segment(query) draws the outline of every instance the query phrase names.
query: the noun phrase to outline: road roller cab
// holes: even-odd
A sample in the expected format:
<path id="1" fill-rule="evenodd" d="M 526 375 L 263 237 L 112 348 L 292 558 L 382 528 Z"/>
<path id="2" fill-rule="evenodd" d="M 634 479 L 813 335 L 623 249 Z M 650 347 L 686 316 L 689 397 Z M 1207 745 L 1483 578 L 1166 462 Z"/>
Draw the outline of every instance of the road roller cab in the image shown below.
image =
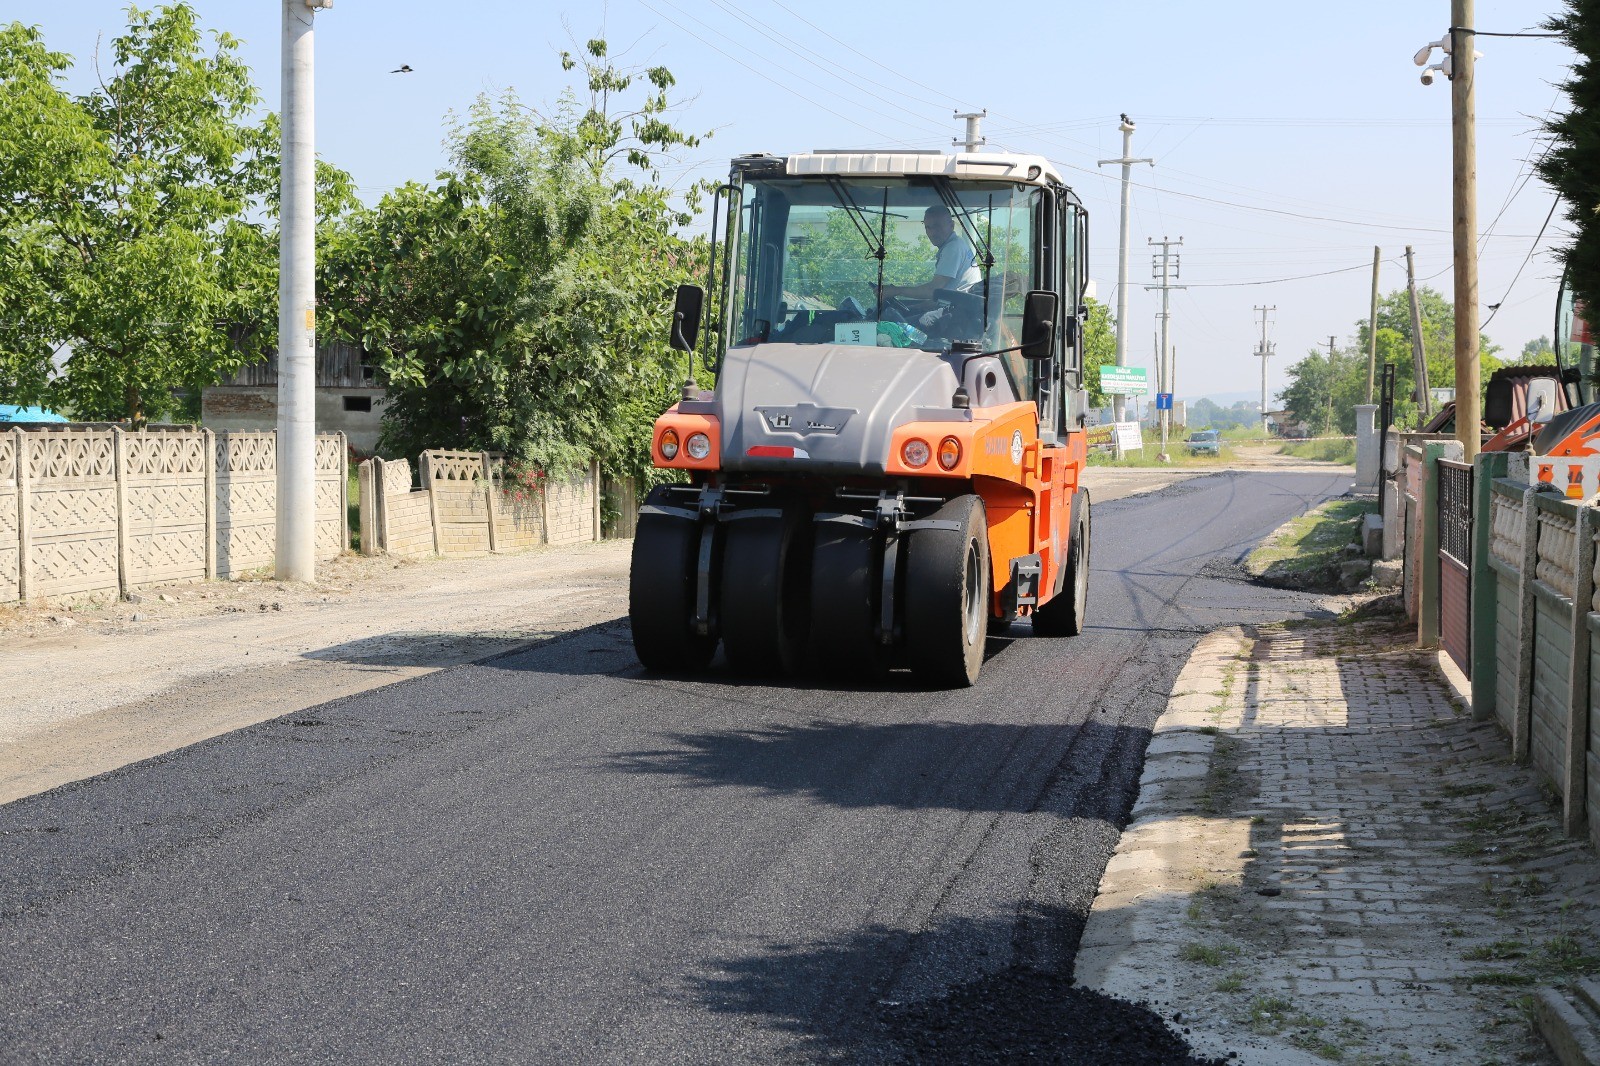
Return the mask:
<path id="1" fill-rule="evenodd" d="M 981 669 L 987 634 L 1027 616 L 1036 635 L 1074 635 L 1083 629 L 1088 584 L 1089 498 L 1080 481 L 1085 459 L 1082 327 L 1085 317 L 1087 219 L 1080 202 L 1046 160 L 1028 155 L 829 152 L 737 158 L 715 204 L 710 299 L 696 286 L 680 287 L 671 325 L 673 347 L 702 356 L 717 374 L 711 391 L 686 382 L 682 399 L 655 423 L 653 464 L 683 473 L 684 482 L 655 488 L 641 507 L 630 576 L 630 619 L 638 657 L 651 670 L 684 671 L 706 667 L 720 642 L 732 669 L 751 674 L 781 674 L 804 668 L 866 676 L 905 666 L 934 684 L 972 684 Z"/>

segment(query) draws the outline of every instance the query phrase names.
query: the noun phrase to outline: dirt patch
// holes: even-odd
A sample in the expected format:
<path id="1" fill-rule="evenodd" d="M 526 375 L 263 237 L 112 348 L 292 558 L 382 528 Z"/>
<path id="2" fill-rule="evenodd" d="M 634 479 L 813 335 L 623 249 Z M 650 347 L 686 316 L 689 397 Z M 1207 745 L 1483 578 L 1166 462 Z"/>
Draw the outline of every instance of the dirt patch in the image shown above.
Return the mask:
<path id="1" fill-rule="evenodd" d="M 1361 526 L 1366 515 L 1376 513 L 1379 505 L 1374 501 L 1345 498 L 1327 502 L 1290 521 L 1278 529 L 1248 556 L 1244 567 L 1252 578 L 1276 587 L 1328 592 L 1351 587 L 1351 577 L 1359 578 L 1370 572 L 1360 548 Z"/>

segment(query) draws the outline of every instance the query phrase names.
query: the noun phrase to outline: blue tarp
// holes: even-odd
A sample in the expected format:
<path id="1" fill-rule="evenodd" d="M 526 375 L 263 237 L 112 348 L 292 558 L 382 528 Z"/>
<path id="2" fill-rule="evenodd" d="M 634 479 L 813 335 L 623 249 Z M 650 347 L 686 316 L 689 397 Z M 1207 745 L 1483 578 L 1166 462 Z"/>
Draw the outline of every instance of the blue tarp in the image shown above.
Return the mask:
<path id="1" fill-rule="evenodd" d="M 67 423 L 69 419 L 41 407 L 22 407 L 11 405 L 0 405 L 0 423 L 12 422 L 27 423 Z"/>

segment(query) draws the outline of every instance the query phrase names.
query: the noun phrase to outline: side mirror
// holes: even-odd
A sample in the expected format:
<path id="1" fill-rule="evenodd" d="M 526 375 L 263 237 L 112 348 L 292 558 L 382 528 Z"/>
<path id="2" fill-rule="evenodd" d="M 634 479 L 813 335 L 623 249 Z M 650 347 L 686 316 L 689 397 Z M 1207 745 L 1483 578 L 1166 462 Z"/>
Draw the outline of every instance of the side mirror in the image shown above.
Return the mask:
<path id="1" fill-rule="evenodd" d="M 1046 290 L 1033 290 L 1026 293 L 1020 350 L 1024 359 L 1035 360 L 1045 359 L 1051 357 L 1059 302 L 1057 294 Z"/>
<path id="2" fill-rule="evenodd" d="M 1543 377 L 1530 380 L 1528 384 L 1526 409 L 1528 421 L 1534 424 L 1549 423 L 1556 413 L 1557 393 L 1557 384 L 1552 378 Z"/>
<path id="3" fill-rule="evenodd" d="M 705 292 L 698 285 L 682 284 L 677 288 L 670 335 L 670 345 L 674 350 L 693 351 L 697 343 L 701 322 Z"/>

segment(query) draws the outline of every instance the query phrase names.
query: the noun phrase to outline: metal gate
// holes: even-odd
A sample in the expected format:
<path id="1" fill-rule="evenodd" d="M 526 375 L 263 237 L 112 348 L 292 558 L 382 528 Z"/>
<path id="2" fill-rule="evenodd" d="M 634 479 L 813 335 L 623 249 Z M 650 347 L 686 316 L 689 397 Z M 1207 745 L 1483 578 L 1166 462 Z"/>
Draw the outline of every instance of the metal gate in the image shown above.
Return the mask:
<path id="1" fill-rule="evenodd" d="M 1439 459 L 1438 521 L 1440 554 L 1439 629 L 1441 643 L 1460 669 L 1470 675 L 1470 623 L 1473 468 L 1470 464 Z"/>

